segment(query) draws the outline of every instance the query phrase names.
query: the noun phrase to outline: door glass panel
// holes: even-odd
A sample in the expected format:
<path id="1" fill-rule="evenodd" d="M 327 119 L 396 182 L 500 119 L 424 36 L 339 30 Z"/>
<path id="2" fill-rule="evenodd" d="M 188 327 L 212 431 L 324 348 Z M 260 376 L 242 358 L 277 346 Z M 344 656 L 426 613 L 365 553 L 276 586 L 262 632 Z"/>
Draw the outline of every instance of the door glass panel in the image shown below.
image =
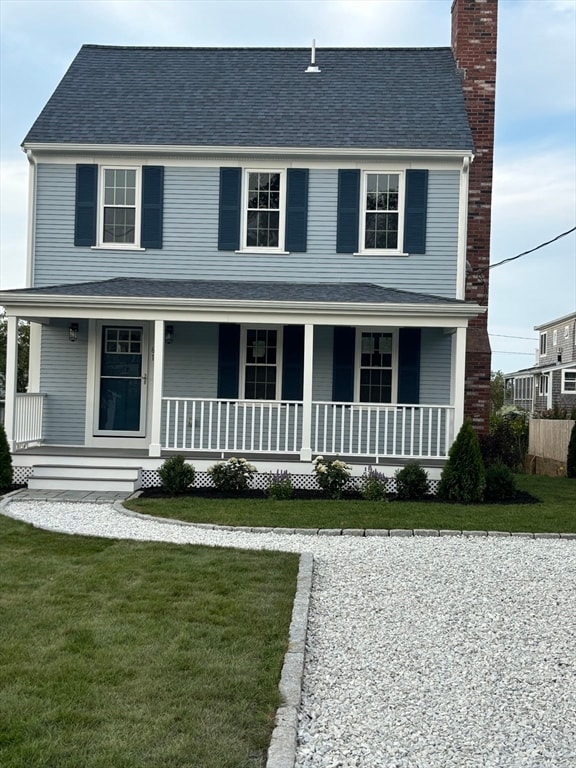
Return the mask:
<path id="1" fill-rule="evenodd" d="M 106 327 L 103 329 L 99 413 L 98 426 L 99 430 L 129 432 L 136 432 L 140 430 L 142 395 L 142 328 Z"/>

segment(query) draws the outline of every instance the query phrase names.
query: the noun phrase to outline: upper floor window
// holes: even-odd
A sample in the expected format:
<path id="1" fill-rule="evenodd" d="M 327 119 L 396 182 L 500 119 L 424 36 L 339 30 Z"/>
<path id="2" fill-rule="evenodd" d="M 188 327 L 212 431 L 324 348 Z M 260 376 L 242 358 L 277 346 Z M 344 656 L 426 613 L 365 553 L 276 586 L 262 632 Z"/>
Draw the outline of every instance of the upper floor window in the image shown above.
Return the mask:
<path id="1" fill-rule="evenodd" d="M 102 181 L 101 186 L 102 194 L 100 216 L 100 232 L 102 244 L 127 245 L 139 245 L 138 227 L 140 211 L 137 202 L 139 198 L 139 174 L 137 169 L 121 168 L 102 168 Z"/>
<path id="2" fill-rule="evenodd" d="M 540 355 L 542 356 L 546 355 L 547 351 L 547 333 L 545 332 L 540 334 Z"/>
<path id="3" fill-rule="evenodd" d="M 284 245 L 285 173 L 278 171 L 247 171 L 246 176 L 246 185 L 247 194 L 246 198 L 244 248 L 251 249 L 283 249 Z"/>
<path id="4" fill-rule="evenodd" d="M 557 346 L 558 338 L 558 333 L 557 329 L 554 329 L 553 332 L 553 346 Z"/>
<path id="5" fill-rule="evenodd" d="M 364 176 L 363 211 L 363 229 L 361 239 L 363 250 L 372 251 L 397 251 L 402 240 L 402 223 L 400 214 L 401 204 L 401 185 L 402 175 L 398 173 L 376 173 L 366 172 Z"/>
<path id="6" fill-rule="evenodd" d="M 569 325 L 566 325 L 564 328 L 564 338 L 567 339 L 569 338 L 570 332 Z"/>
<path id="7" fill-rule="evenodd" d="M 109 248 L 144 248 L 161 249 L 163 240 L 163 206 L 164 170 L 162 166 L 123 167 L 101 166 L 94 164 L 77 164 L 76 171 L 74 242 L 75 246 Z"/>
<path id="8" fill-rule="evenodd" d="M 218 236 L 218 249 L 226 251 L 244 251 L 268 253 L 307 252 L 308 192 L 309 169 L 301 168 L 275 169 L 244 169 L 237 167 L 221 167 L 220 174 Z"/>

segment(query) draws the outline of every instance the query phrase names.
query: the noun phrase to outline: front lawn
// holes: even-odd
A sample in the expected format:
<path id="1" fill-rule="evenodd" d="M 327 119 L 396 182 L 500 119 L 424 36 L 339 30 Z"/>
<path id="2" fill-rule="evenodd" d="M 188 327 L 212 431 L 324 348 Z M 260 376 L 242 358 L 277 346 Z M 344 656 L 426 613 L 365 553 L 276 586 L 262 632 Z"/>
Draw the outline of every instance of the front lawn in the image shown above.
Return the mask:
<path id="1" fill-rule="evenodd" d="M 429 528 L 463 530 L 492 530 L 526 532 L 576 532 L 576 480 L 565 478 L 551 478 L 542 476 L 516 475 L 518 489 L 540 499 L 538 504 L 495 504 L 467 505 L 432 502 L 372 502 L 357 500 L 302 500 L 274 501 L 266 499 L 228 499 L 188 496 L 173 498 L 137 498 L 124 503 L 129 509 L 146 514 L 195 522 L 245 526 L 269 526 L 295 528 L 408 528 Z"/>
<path id="2" fill-rule="evenodd" d="M 0 515 L 0 765 L 5 768 L 263 768 L 279 697 L 278 684 L 287 642 L 298 564 L 297 555 L 85 538 L 41 531 Z"/>

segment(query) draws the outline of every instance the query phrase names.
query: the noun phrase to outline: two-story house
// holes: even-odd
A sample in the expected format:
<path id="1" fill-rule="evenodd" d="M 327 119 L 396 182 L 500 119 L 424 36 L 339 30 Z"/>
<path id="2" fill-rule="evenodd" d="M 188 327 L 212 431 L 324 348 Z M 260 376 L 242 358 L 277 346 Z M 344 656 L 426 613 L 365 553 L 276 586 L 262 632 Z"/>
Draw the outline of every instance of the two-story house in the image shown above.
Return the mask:
<path id="1" fill-rule="evenodd" d="M 576 312 L 534 327 L 539 333 L 539 343 L 536 353 L 536 360 L 534 366 L 505 375 L 506 402 L 535 414 L 555 408 L 565 410 L 570 414 L 576 407 Z"/>
<path id="2" fill-rule="evenodd" d="M 454 0 L 451 48 L 341 49 L 156 48 L 84 45 L 23 142 L 30 168 L 28 287 L 0 294 L 8 319 L 6 426 L 18 478 L 38 487 L 78 486 L 99 473 L 111 481 L 117 467 L 134 471 L 133 484 L 155 482 L 155 470 L 170 452 L 185 453 L 201 473 L 216 460 L 234 455 L 248 457 L 262 470 L 286 468 L 296 475 L 310 475 L 314 455 L 339 455 L 354 463 L 356 473 L 375 461 L 392 470 L 415 458 L 437 476 L 463 419 L 469 415 L 480 428 L 486 422 L 490 372 L 484 300 L 487 284 L 472 277 L 488 263 L 496 39 L 496 0 Z M 15 394 L 17 318 L 31 321 L 30 392 Z"/>

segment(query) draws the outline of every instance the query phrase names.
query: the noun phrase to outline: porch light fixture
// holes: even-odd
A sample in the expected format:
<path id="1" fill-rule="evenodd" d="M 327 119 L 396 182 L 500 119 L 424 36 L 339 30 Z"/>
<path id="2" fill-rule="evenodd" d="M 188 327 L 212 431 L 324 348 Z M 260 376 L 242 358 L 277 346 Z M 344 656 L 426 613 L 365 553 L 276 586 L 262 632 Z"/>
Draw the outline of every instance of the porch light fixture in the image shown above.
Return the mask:
<path id="1" fill-rule="evenodd" d="M 72 322 L 69 326 L 69 341 L 72 342 L 76 342 L 78 337 L 78 333 L 79 327 L 78 323 L 74 322 Z"/>
<path id="2" fill-rule="evenodd" d="M 172 344 L 172 343 L 174 339 L 174 326 L 172 325 L 166 325 L 165 328 L 165 343 L 168 344 Z"/>

